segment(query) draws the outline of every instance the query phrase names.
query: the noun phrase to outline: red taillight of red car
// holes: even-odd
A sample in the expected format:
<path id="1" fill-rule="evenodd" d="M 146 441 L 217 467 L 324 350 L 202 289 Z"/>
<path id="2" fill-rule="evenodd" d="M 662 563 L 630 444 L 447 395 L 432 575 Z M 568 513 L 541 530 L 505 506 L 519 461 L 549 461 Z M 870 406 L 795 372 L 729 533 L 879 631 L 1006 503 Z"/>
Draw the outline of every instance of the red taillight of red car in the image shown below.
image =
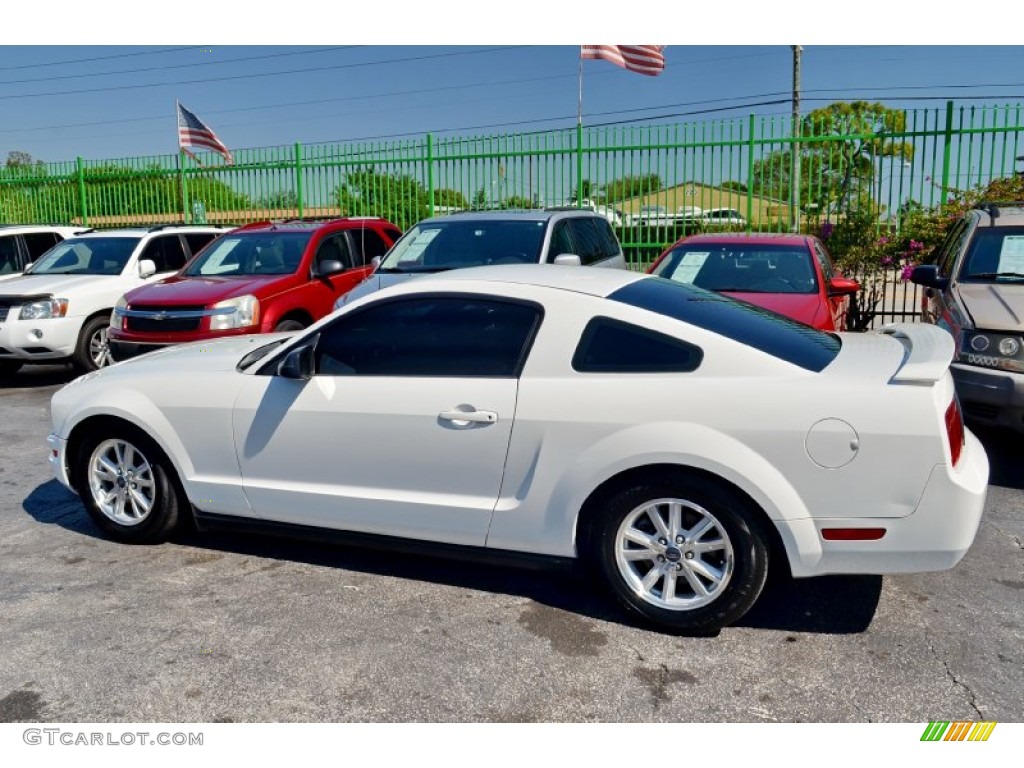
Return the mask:
<path id="1" fill-rule="evenodd" d="M 954 397 L 945 414 L 945 423 L 951 455 L 952 464 L 955 468 L 959 461 L 965 441 L 965 431 L 963 418 L 958 399 Z"/>

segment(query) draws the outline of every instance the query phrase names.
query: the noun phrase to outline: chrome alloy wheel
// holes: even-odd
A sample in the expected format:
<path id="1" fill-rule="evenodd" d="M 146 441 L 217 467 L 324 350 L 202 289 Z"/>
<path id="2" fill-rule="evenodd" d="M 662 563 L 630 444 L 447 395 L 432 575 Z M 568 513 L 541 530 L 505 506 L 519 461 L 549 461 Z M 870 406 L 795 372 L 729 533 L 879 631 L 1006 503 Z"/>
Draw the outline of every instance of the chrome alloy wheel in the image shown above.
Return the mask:
<path id="1" fill-rule="evenodd" d="M 723 592 L 733 574 L 735 559 L 731 541 L 721 522 L 707 510 L 692 502 L 677 498 L 661 498 L 646 502 L 629 513 L 619 527 L 615 541 L 615 556 L 619 573 L 633 592 L 643 600 L 659 608 L 676 611 L 692 610 L 710 604 Z"/>
<path id="2" fill-rule="evenodd" d="M 153 509 L 156 496 L 156 485 L 152 466 L 141 452 L 125 440 L 114 439 L 101 442 L 92 453 L 88 466 L 89 488 L 97 508 L 113 522 L 126 526 L 134 526 L 144 521 Z"/>
<path id="3" fill-rule="evenodd" d="M 107 333 L 107 327 L 99 328 L 89 339 L 89 357 L 96 369 L 108 366 L 112 363 Z"/>

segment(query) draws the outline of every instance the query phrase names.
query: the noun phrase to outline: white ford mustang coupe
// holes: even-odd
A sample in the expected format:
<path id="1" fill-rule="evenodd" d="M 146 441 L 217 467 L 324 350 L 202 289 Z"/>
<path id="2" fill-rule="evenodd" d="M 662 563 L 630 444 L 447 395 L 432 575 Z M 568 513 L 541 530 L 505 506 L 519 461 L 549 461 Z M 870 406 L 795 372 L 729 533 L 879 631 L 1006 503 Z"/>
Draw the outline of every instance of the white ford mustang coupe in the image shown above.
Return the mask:
<path id="1" fill-rule="evenodd" d="M 949 569 L 959 561 L 974 540 L 985 500 L 989 464 L 982 446 L 964 426 L 949 371 L 953 339 L 935 326 L 902 324 L 869 334 L 825 334 L 747 304 L 662 278 L 621 271 L 523 265 L 460 270 L 420 279 L 360 299 L 295 336 L 247 337 L 169 348 L 80 377 L 53 395 L 50 463 L 61 483 L 80 494 L 92 519 L 110 536 L 124 542 L 157 542 L 191 514 L 201 530 L 229 527 L 337 539 L 462 554 L 586 559 L 611 593 L 636 615 L 675 631 L 709 632 L 735 621 L 756 602 L 771 564 L 800 577 L 842 573 L 875 574 Z"/>

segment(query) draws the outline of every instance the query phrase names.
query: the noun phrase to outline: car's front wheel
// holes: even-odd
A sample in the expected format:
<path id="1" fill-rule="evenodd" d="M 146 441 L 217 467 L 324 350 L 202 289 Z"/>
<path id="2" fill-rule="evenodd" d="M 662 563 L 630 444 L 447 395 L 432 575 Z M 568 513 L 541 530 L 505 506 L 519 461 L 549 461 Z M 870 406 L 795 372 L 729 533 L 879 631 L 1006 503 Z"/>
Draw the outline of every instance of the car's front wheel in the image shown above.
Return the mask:
<path id="1" fill-rule="evenodd" d="M 114 362 L 110 353 L 108 337 L 109 319 L 102 317 L 95 317 L 85 323 L 80 334 L 72 360 L 76 369 L 81 372 L 89 372 L 108 366 Z"/>
<path id="2" fill-rule="evenodd" d="M 602 577 L 622 604 L 649 621 L 676 631 L 699 633 L 713 632 L 738 620 L 755 603 L 765 583 L 768 565 L 768 539 L 750 503 L 726 485 L 695 474 L 684 478 L 637 482 L 612 495 L 594 517 L 585 544 Z"/>
<path id="3" fill-rule="evenodd" d="M 128 425 L 99 427 L 83 441 L 77 452 L 75 467 L 76 486 L 93 521 L 112 538 L 127 543 L 157 543 L 169 537 L 176 527 L 186 502 L 177 484 L 173 466 L 160 448 L 142 432 Z"/>

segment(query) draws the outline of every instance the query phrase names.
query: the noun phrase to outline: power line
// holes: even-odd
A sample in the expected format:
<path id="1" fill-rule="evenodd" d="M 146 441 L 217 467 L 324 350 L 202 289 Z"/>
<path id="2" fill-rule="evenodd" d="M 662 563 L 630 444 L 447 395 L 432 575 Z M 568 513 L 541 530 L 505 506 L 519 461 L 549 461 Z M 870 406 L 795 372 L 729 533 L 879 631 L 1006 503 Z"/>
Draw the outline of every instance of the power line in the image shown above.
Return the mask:
<path id="1" fill-rule="evenodd" d="M 0 86 L 49 81 L 99 77 L 124 74 L 132 74 L 151 71 L 225 65 L 234 63 L 311 54 L 350 49 L 357 46 L 335 46 L 306 50 L 294 51 L 211 61 L 196 62 L 119 70 L 79 74 L 50 76 L 41 78 L 33 78 L 18 80 L 0 81 Z"/>
<path id="2" fill-rule="evenodd" d="M 0 71 L 18 70 L 63 65 L 140 56 L 154 55 L 166 53 L 200 49 L 204 46 L 184 46 L 177 47 L 126 53 L 78 59 L 65 60 L 54 62 L 27 64 L 0 67 Z"/>
<path id="3" fill-rule="evenodd" d="M 460 51 L 357 63 L 322 66 L 272 72 L 254 73 L 189 80 L 167 81 L 162 82 L 93 88 L 53 92 L 6 95 L 0 95 L 0 100 L 10 100 L 51 96 L 117 91 L 177 85 L 231 81 L 264 77 L 338 70 L 405 62 L 418 61 L 460 56 L 499 52 L 521 48 L 526 46 L 504 46 L 464 51 Z"/>

